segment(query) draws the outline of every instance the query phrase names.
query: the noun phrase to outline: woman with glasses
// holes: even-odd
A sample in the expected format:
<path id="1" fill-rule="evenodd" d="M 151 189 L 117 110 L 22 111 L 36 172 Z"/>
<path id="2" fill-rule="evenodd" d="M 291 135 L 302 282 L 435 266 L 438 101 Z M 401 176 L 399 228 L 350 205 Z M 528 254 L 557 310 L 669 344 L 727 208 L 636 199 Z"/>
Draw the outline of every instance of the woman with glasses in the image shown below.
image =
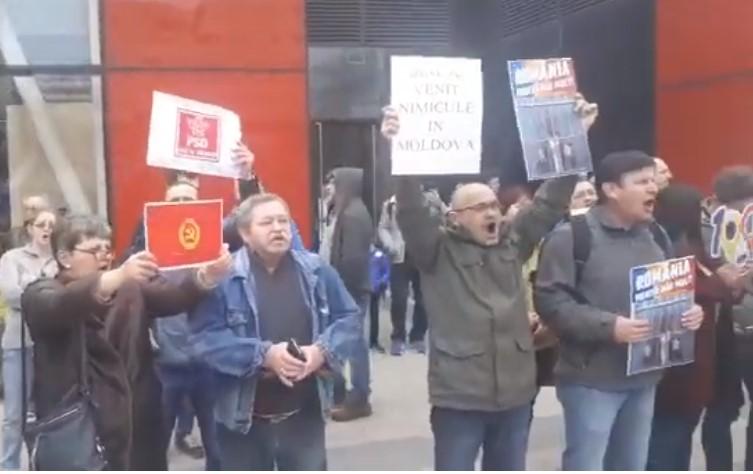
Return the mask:
<path id="1" fill-rule="evenodd" d="M 20 458 L 22 443 L 22 426 L 24 398 L 28 400 L 32 377 L 32 344 L 27 330 L 25 336 L 25 351 L 22 347 L 22 334 L 21 295 L 28 284 L 42 277 L 53 277 L 57 272 L 57 266 L 52 256 L 50 240 L 56 218 L 54 212 L 41 208 L 30 214 L 25 227 L 28 243 L 21 247 L 6 252 L 0 259 L 0 291 L 7 304 L 6 326 L 2 339 L 3 356 L 2 360 L 3 368 L 2 372 L 5 391 L 5 406 L 2 436 L 2 458 L 0 466 L 4 470 L 20 470 Z M 25 358 L 27 388 L 24 391 L 22 372 Z"/>
<path id="2" fill-rule="evenodd" d="M 85 348 L 87 363 L 86 375 L 95 405 L 99 434 L 109 469 L 166 469 L 166 464 L 160 405 L 148 406 L 156 390 L 158 401 L 160 386 L 156 376 L 148 330 L 152 317 L 170 315 L 189 310 L 228 273 L 232 262 L 226 250 L 217 261 L 190 272 L 177 283 L 168 282 L 159 273 L 154 257 L 145 251 L 133 255 L 118 268 L 111 270 L 112 256 L 109 225 L 95 216 L 69 216 L 61 220 L 52 235 L 52 249 L 59 268 L 58 277 L 41 280 L 29 286 L 22 296 L 25 315 L 35 346 L 35 378 L 33 396 L 39 420 L 47 417 L 79 382 L 82 343 Z"/>

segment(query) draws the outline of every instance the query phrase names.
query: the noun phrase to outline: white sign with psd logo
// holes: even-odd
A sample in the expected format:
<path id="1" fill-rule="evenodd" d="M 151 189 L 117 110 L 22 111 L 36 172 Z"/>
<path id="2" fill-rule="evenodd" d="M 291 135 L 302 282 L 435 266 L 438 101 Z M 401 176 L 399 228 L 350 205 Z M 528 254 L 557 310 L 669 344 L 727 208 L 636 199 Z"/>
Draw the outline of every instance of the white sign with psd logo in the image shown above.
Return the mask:
<path id="1" fill-rule="evenodd" d="M 194 173 L 235 178 L 242 178 L 240 168 L 233 162 L 232 153 L 241 138 L 240 118 L 236 113 L 218 106 L 204 103 L 157 91 L 154 90 L 148 141 L 147 162 L 149 166 L 179 170 Z"/>
<path id="2" fill-rule="evenodd" d="M 404 175 L 478 174 L 480 170 L 482 113 L 483 106 L 481 64 L 480 59 L 407 56 L 392 56 L 391 61 L 391 104 L 396 108 L 400 121 L 400 131 L 392 141 L 392 175 Z"/>

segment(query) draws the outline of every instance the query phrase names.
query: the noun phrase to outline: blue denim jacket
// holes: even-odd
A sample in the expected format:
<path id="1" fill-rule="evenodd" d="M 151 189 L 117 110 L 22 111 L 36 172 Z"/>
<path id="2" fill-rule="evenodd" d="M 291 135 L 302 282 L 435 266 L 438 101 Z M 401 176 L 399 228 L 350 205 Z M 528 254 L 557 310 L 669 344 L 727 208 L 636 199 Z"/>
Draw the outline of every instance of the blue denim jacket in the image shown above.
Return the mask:
<path id="1" fill-rule="evenodd" d="M 189 322 L 192 331 L 191 346 L 195 356 L 217 373 L 218 397 L 215 409 L 216 420 L 231 430 L 247 434 L 251 426 L 256 386 L 266 353 L 272 343 L 259 338 L 256 299 L 256 286 L 251 272 L 248 253 L 244 247 L 234 254 L 234 267 L 231 275 L 208 296 L 190 315 Z M 314 254 L 305 251 L 291 250 L 299 273 L 301 286 L 311 313 L 314 341 L 324 349 L 327 366 L 331 371 L 340 372 L 360 329 L 359 309 L 347 291 L 337 272 Z M 332 390 L 332 377 L 318 376 L 319 396 L 324 413 L 330 408 Z"/>

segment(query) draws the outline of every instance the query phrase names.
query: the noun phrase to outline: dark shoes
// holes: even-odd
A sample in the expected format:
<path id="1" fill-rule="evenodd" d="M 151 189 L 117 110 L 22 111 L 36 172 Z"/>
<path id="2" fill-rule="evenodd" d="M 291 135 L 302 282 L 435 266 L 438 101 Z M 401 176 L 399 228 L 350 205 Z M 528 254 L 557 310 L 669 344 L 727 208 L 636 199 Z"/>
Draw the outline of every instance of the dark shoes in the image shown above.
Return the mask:
<path id="1" fill-rule="evenodd" d="M 376 352 L 381 354 L 385 354 L 386 352 L 385 348 L 378 343 L 373 343 L 370 345 L 370 349 Z"/>
<path id="2" fill-rule="evenodd" d="M 410 343 L 410 349 L 420 354 L 426 354 L 427 352 L 426 343 L 423 341 L 415 341 Z"/>
<path id="3" fill-rule="evenodd" d="M 348 394 L 343 404 L 334 408 L 333 409 L 331 415 L 333 421 L 340 422 L 346 422 L 367 417 L 372 415 L 372 409 L 371 405 L 367 400 L 359 399 L 351 394 Z"/>
<path id="4" fill-rule="evenodd" d="M 176 437 L 175 442 L 175 446 L 178 451 L 194 459 L 203 459 L 205 456 L 204 448 L 199 444 L 190 444 L 188 440 L 188 436 L 183 436 L 181 437 Z"/>
<path id="5" fill-rule="evenodd" d="M 405 343 L 401 341 L 397 340 L 393 340 L 391 344 L 390 353 L 390 355 L 395 356 L 401 356 L 404 354 L 405 350 Z"/>

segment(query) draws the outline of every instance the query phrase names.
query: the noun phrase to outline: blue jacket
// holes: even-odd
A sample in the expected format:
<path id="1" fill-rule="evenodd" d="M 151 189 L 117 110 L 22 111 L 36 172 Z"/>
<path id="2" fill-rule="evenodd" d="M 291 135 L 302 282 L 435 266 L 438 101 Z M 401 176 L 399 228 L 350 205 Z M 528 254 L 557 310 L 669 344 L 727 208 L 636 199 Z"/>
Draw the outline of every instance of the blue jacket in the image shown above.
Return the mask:
<path id="1" fill-rule="evenodd" d="M 192 333 L 191 346 L 196 357 L 216 372 L 218 396 L 215 411 L 216 420 L 232 431 L 247 433 L 251 428 L 256 385 L 267 350 L 272 344 L 259 338 L 259 325 L 257 317 L 256 288 L 250 268 L 248 252 L 243 249 L 234 254 L 234 268 L 230 276 L 220 285 L 197 307 L 189 318 Z M 359 333 L 359 309 L 347 291 L 341 279 L 333 268 L 323 263 L 319 256 L 303 251 L 291 250 L 299 272 L 301 286 L 311 313 L 313 333 L 313 340 L 323 347 L 328 369 L 341 373 L 343 362 Z M 318 376 L 319 396 L 324 413 L 329 409 L 332 390 L 332 378 Z"/>
<path id="2" fill-rule="evenodd" d="M 373 246 L 370 253 L 370 270 L 371 290 L 373 294 L 377 294 L 388 286 L 390 281 L 391 265 L 390 259 L 385 252 Z"/>

